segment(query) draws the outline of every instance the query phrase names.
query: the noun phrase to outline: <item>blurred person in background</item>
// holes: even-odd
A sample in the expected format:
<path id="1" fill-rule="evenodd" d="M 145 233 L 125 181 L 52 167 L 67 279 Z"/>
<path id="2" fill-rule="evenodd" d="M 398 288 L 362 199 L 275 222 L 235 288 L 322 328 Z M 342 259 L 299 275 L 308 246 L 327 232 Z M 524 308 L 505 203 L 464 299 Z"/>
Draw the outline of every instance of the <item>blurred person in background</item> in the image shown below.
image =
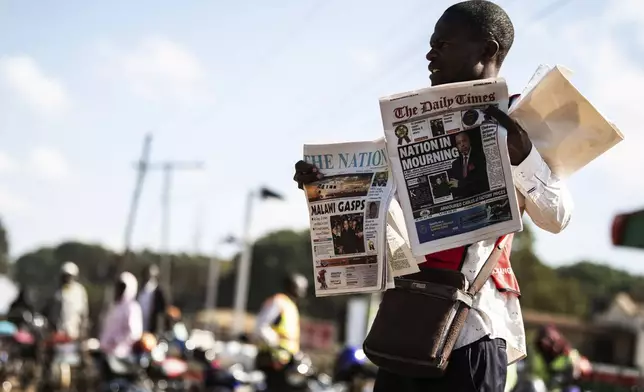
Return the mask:
<path id="1" fill-rule="evenodd" d="M 560 390 L 565 391 L 569 388 L 576 386 L 579 382 L 582 376 L 588 373 L 591 369 L 589 361 L 573 348 L 565 337 L 552 325 L 547 325 L 540 328 L 536 337 L 535 342 L 536 350 L 540 358 L 545 366 L 545 370 L 544 374 L 540 374 L 543 378 L 549 390 Z"/>
<path id="2" fill-rule="evenodd" d="M 506 383 L 505 387 L 504 392 L 511 392 L 515 387 L 517 385 L 518 377 L 517 363 L 516 362 L 508 366 L 506 379 Z"/>
<path id="3" fill-rule="evenodd" d="M 158 335 L 166 330 L 167 326 L 166 310 L 168 303 L 166 295 L 159 284 L 159 277 L 160 273 L 159 268 L 156 264 L 151 264 L 144 270 L 143 275 L 141 289 L 138 295 L 138 302 L 140 305 L 143 316 L 143 328 L 145 332 L 149 332 Z"/>
<path id="4" fill-rule="evenodd" d="M 33 314 L 35 308 L 32 301 L 28 291 L 26 287 L 21 287 L 17 296 L 11 304 L 7 313 L 7 320 L 12 323 L 19 327 L 25 320 L 24 316 L 26 312 Z"/>
<path id="5" fill-rule="evenodd" d="M 85 339 L 88 335 L 89 321 L 89 309 L 86 289 L 82 284 L 78 282 L 79 268 L 75 263 L 67 261 L 62 265 L 60 273 L 60 285 L 53 297 L 45 307 L 45 315 L 54 331 L 60 333 L 64 334 L 73 340 Z"/>
<path id="6" fill-rule="evenodd" d="M 138 286 L 137 279 L 130 272 L 123 272 L 117 281 L 115 287 L 115 301 L 107 313 L 103 321 L 100 336 L 100 345 L 103 352 L 106 356 L 114 356 L 120 358 L 128 358 L 132 352 L 133 346 L 141 340 L 143 333 L 143 319 L 140 305 L 135 299 Z"/>
<path id="7" fill-rule="evenodd" d="M 291 274 L 285 279 L 283 292 L 273 295 L 265 301 L 257 317 L 254 337 L 258 345 L 258 352 L 256 362 L 257 369 L 263 371 L 266 377 L 266 383 L 267 391 L 276 391 L 285 392 L 290 390 L 286 378 L 286 370 L 293 360 L 294 356 L 300 351 L 300 319 L 297 301 L 305 297 L 308 289 L 308 280 L 300 274 Z"/>

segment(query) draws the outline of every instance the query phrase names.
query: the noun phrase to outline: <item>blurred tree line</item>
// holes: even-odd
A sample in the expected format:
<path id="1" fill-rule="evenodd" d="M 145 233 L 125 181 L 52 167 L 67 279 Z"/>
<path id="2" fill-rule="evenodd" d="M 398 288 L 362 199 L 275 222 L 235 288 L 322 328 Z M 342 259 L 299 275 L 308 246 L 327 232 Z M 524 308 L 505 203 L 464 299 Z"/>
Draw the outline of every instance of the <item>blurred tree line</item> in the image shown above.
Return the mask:
<path id="1" fill-rule="evenodd" d="M 522 304 L 524 308 L 553 313 L 561 313 L 584 317 L 608 302 L 617 292 L 624 291 L 639 300 L 644 300 L 644 277 L 632 275 L 624 271 L 585 261 L 559 268 L 553 268 L 544 264 L 534 252 L 534 238 L 528 224 L 523 232 L 516 234 L 511 258 L 522 292 Z M 303 304 L 302 313 L 310 317 L 328 319 L 344 324 L 346 297 L 314 298 L 313 293 L 313 275 L 309 232 L 284 230 L 271 233 L 258 240 L 253 246 L 253 259 L 248 307 L 250 312 L 256 312 L 266 297 L 281 289 L 283 277 L 290 272 L 299 272 L 310 278 L 310 295 Z M 69 260 L 79 264 L 82 282 L 87 288 L 93 318 L 99 315 L 102 304 L 105 285 L 109 283 L 110 267 L 118 255 L 100 245 L 75 242 L 65 242 L 56 246 L 40 248 L 22 255 L 11 265 L 10 272 L 14 280 L 28 288 L 37 303 L 42 303 L 56 288 L 59 268 L 62 263 Z M 182 253 L 171 255 L 172 271 L 172 301 L 185 312 L 190 313 L 200 310 L 205 302 L 209 260 L 206 256 Z M 235 267 L 237 256 L 230 260 L 222 260 L 222 272 L 218 289 L 218 307 L 232 307 L 235 279 Z M 125 269 L 139 276 L 146 265 L 160 261 L 160 254 L 147 250 L 132 254 Z M 6 231 L 0 222 L 0 272 L 7 271 L 9 245 Z"/>

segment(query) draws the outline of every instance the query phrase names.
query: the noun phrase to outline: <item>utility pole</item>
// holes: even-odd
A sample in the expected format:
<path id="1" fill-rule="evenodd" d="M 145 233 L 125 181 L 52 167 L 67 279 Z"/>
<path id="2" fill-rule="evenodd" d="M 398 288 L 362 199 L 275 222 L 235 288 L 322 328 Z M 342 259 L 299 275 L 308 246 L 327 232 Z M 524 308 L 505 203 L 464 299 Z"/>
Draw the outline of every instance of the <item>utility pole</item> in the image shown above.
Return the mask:
<path id="1" fill-rule="evenodd" d="M 284 200 L 283 196 L 276 192 L 265 187 L 259 189 L 249 191 L 247 195 L 243 232 L 241 239 L 242 250 L 237 267 L 236 284 L 234 302 L 234 312 L 232 328 L 232 335 L 236 338 L 244 331 L 248 293 L 249 288 L 252 259 L 252 244 L 250 236 L 251 222 L 252 224 L 253 204 L 255 199 L 262 200 L 271 199 Z"/>
<path id="2" fill-rule="evenodd" d="M 136 168 L 137 172 L 136 181 L 127 218 L 124 236 L 124 256 L 121 260 L 121 264 L 125 263 L 125 259 L 129 253 L 131 249 L 132 236 L 133 234 L 139 202 L 148 168 L 152 141 L 152 135 L 148 133 L 145 137 L 141 156 L 139 160 L 136 164 Z M 121 270 L 124 265 L 118 265 L 117 271 Z"/>
<path id="3" fill-rule="evenodd" d="M 170 232 L 170 213 L 171 201 L 172 177 L 175 170 L 201 170 L 204 166 L 203 162 L 197 161 L 166 161 L 147 165 L 149 170 L 163 170 L 162 201 L 161 240 L 160 246 L 161 258 L 160 268 L 162 273 L 162 281 L 169 293 L 171 287 L 171 277 L 170 254 L 169 246 Z"/>

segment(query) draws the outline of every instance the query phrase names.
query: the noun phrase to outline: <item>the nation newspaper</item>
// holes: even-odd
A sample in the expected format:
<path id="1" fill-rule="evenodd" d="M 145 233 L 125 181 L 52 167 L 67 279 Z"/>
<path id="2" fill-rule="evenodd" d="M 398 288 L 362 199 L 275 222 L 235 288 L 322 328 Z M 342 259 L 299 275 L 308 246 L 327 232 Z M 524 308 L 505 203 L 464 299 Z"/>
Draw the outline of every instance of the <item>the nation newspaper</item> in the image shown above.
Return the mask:
<path id="1" fill-rule="evenodd" d="M 491 104 L 507 113 L 509 97 L 504 79 L 489 79 L 481 81 L 449 84 L 382 98 L 380 105 L 390 165 L 396 184 L 412 251 L 417 257 L 522 230 L 522 226 L 507 148 L 507 131 L 483 112 Z"/>
<path id="2" fill-rule="evenodd" d="M 324 176 L 321 180 L 304 186 L 309 211 L 316 296 L 322 296 L 366 292 L 384 291 L 388 276 L 388 270 L 385 262 L 387 209 L 394 191 L 394 185 L 388 162 L 384 138 L 375 141 L 304 146 L 304 160 L 315 165 Z"/>

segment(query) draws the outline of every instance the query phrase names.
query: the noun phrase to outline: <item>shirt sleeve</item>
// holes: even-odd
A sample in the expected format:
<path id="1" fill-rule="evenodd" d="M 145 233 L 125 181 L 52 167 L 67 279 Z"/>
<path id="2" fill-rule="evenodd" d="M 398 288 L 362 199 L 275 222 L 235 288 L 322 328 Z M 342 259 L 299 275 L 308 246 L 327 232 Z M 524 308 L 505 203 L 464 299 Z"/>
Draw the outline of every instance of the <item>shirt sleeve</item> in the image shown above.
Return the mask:
<path id="1" fill-rule="evenodd" d="M 256 321 L 255 338 L 261 342 L 267 344 L 272 347 L 275 347 L 279 345 L 279 335 L 272 329 L 272 325 L 279 316 L 281 311 L 278 301 L 272 300 L 264 305 L 257 316 Z"/>
<path id="2" fill-rule="evenodd" d="M 569 224 L 573 208 L 572 197 L 563 181 L 552 172 L 535 147 L 533 146 L 531 151 L 527 158 L 520 164 L 512 167 L 513 178 L 516 187 L 526 200 L 526 211 L 534 223 L 542 229 L 555 234 L 561 232 Z"/>

